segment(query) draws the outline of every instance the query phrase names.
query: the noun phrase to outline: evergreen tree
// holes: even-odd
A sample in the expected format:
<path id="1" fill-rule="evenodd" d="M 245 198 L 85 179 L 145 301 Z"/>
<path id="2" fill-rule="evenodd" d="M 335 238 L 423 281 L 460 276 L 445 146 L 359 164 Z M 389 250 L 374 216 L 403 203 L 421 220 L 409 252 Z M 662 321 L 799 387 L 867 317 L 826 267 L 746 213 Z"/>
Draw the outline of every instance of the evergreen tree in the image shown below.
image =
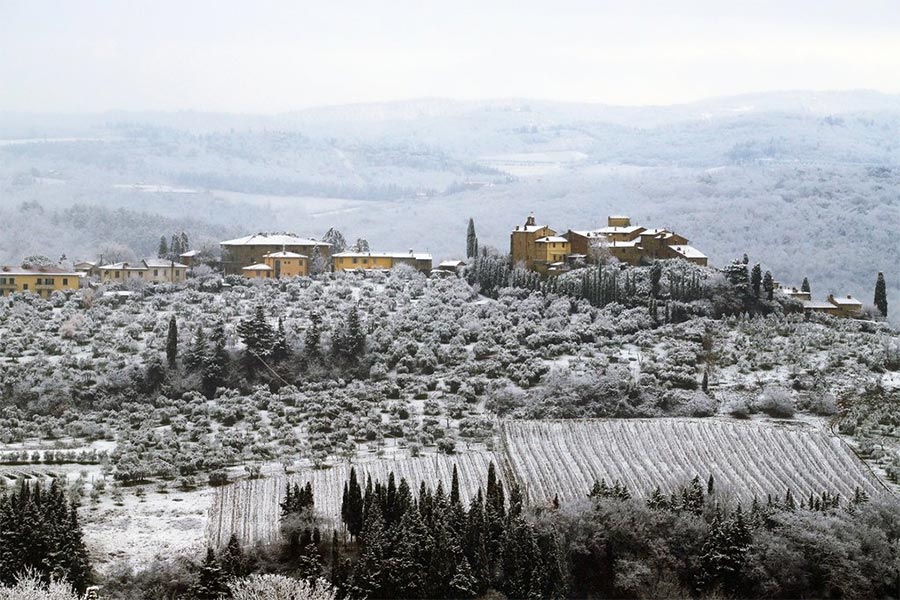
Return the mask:
<path id="1" fill-rule="evenodd" d="M 169 258 L 173 259 L 185 251 L 181 247 L 181 238 L 176 234 L 172 234 L 171 240 L 169 248 L 170 252 Z"/>
<path id="2" fill-rule="evenodd" d="M 762 273 L 760 264 L 756 263 L 753 267 L 751 271 L 750 279 L 751 285 L 753 292 L 754 297 L 759 298 L 762 281 Z"/>
<path id="3" fill-rule="evenodd" d="M 243 342 L 251 353 L 257 357 L 264 358 L 271 355 L 275 342 L 275 332 L 267 320 L 262 305 L 258 305 L 252 318 L 242 321 L 238 325 L 237 330 Z"/>
<path id="4" fill-rule="evenodd" d="M 701 388 L 704 393 L 708 393 L 709 389 L 708 390 L 709 382 L 709 368 L 705 368 L 703 374 L 701 384 Z"/>
<path id="5" fill-rule="evenodd" d="M 311 255 L 309 265 L 309 271 L 311 275 L 317 275 L 328 272 L 330 268 L 327 260 L 323 254 L 319 246 L 315 246 Z M 338 252 L 333 247 L 331 252 Z"/>
<path id="6" fill-rule="evenodd" d="M 654 261 L 650 269 L 651 298 L 658 298 L 661 290 L 660 283 L 662 272 L 662 265 L 660 261 Z"/>
<path id="7" fill-rule="evenodd" d="M 212 397 L 217 389 L 223 385 L 230 361 L 226 347 L 224 327 L 219 323 L 213 330 L 211 338 L 212 344 L 212 349 L 207 354 L 203 363 L 202 384 L 204 394 L 208 397 Z"/>
<path id="8" fill-rule="evenodd" d="M 801 291 L 808 293 L 811 293 L 810 286 L 809 282 L 807 277 L 804 277 L 801 286 Z"/>
<path id="9" fill-rule="evenodd" d="M 317 311 L 313 311 L 310 315 L 310 325 L 306 332 L 304 341 L 306 354 L 311 357 L 315 357 L 319 355 L 319 347 L 321 335 L 321 316 Z"/>
<path id="10" fill-rule="evenodd" d="M 165 235 L 161 236 L 158 248 L 158 258 L 168 258 L 169 254 L 169 249 L 167 241 Z"/>
<path id="11" fill-rule="evenodd" d="M 234 578 L 240 578 L 249 574 L 245 557 L 236 534 L 232 534 L 226 546 L 221 552 L 218 561 L 224 575 L 227 579 Z"/>
<path id="12" fill-rule="evenodd" d="M 467 232 L 467 252 L 466 256 L 470 259 L 478 255 L 478 242 L 475 230 L 474 220 L 470 217 Z"/>
<path id="13" fill-rule="evenodd" d="M 283 317 L 279 317 L 277 329 L 275 333 L 271 354 L 275 360 L 282 360 L 288 358 L 290 355 L 290 347 L 288 343 L 284 326 Z"/>
<path id="14" fill-rule="evenodd" d="M 887 317 L 888 311 L 888 304 L 885 279 L 883 273 L 879 272 L 877 276 L 874 297 L 874 303 L 877 308 L 883 317 Z"/>
<path id="15" fill-rule="evenodd" d="M 180 236 L 180 240 L 181 252 L 174 256 L 173 259 L 178 259 L 180 255 L 190 250 L 189 240 L 188 236 L 186 232 L 181 232 Z"/>
<path id="16" fill-rule="evenodd" d="M 768 301 L 772 301 L 774 294 L 774 280 L 772 275 L 770 271 L 766 271 L 763 280 L 763 288 L 766 292 L 766 297 Z"/>
<path id="17" fill-rule="evenodd" d="M 342 505 L 342 519 L 353 537 L 359 536 L 363 525 L 363 500 L 361 487 L 358 482 L 355 468 L 351 468 L 346 500 Z"/>
<path id="18" fill-rule="evenodd" d="M 199 568 L 198 578 L 191 590 L 192 597 L 202 600 L 216 600 L 228 594 L 227 580 L 227 576 L 223 571 L 218 561 L 212 548 L 208 548 L 205 559 Z"/>
<path id="19" fill-rule="evenodd" d="M 177 365 L 178 347 L 178 331 L 176 317 L 173 315 L 169 320 L 166 349 L 167 362 L 170 369 L 174 369 Z"/>
<path id="20" fill-rule="evenodd" d="M 208 360 L 208 344 L 203 327 L 198 327 L 191 347 L 185 359 L 185 365 L 190 371 L 195 371 L 203 368 Z"/>

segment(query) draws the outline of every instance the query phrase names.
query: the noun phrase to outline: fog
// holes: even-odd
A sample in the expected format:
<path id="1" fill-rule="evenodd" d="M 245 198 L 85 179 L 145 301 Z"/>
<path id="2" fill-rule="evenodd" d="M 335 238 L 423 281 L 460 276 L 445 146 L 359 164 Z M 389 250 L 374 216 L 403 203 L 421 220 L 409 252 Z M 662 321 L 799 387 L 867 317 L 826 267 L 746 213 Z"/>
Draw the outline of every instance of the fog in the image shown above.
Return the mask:
<path id="1" fill-rule="evenodd" d="M 531 1 L 385 2 L 343 1 L 333 2 L 145 1 L 123 2 L 89 0 L 68 3 L 39 0 L 0 0 L 0 110 L 79 112 L 115 109 L 279 112 L 314 106 L 431 97 L 470 99 L 518 97 L 630 105 L 669 104 L 746 92 L 791 89 L 868 89 L 900 93 L 900 13 L 892 0 L 830 1 L 813 0 L 724 3 L 717 0 L 665 1 Z"/>

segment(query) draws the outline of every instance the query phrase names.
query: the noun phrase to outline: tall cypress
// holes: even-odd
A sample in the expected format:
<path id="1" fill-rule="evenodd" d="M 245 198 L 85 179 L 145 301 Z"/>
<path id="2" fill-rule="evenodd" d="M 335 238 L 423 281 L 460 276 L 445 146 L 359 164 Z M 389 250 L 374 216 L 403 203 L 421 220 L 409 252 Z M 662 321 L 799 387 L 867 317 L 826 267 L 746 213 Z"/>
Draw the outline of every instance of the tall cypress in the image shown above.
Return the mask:
<path id="1" fill-rule="evenodd" d="M 874 298 L 874 303 L 883 317 L 887 317 L 888 311 L 888 305 L 885 279 L 883 273 L 879 272 L 877 276 Z"/>
<path id="2" fill-rule="evenodd" d="M 754 297 L 758 298 L 760 294 L 760 290 L 762 282 L 762 273 L 760 264 L 756 263 L 753 267 L 751 271 L 750 279 L 751 285 L 753 292 Z"/>
<path id="3" fill-rule="evenodd" d="M 472 258 L 478 255 L 478 242 L 475 230 L 474 221 L 471 217 L 469 220 L 467 232 L 467 258 Z"/>
<path id="4" fill-rule="evenodd" d="M 168 327 L 168 331 L 166 349 L 166 353 L 168 364 L 170 369 L 174 369 L 177 365 L 178 347 L 178 333 L 176 317 L 173 315 L 170 319 Z"/>

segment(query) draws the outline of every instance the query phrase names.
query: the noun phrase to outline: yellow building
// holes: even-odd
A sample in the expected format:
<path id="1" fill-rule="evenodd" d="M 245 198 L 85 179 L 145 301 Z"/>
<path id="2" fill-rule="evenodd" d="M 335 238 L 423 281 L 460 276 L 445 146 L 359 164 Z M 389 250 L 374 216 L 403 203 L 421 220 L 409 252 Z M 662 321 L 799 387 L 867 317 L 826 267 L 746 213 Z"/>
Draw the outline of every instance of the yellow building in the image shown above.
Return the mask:
<path id="1" fill-rule="evenodd" d="M 407 253 L 379 252 L 343 252 L 332 255 L 333 272 L 361 270 L 387 270 L 399 265 L 407 265 L 426 274 L 431 272 L 433 262 L 432 255 L 425 253 L 416 253 L 412 249 Z"/>
<path id="2" fill-rule="evenodd" d="M 649 229 L 631 224 L 630 218 L 626 216 L 609 216 L 607 227 L 593 230 L 570 230 L 563 236 L 570 241 L 572 256 L 583 257 L 590 261 L 594 260 L 596 254 L 602 251 L 622 262 L 637 266 L 646 260 L 679 258 L 705 267 L 709 263 L 706 255 L 690 245 L 688 240 L 682 236 L 668 230 L 660 228 Z"/>
<path id="3" fill-rule="evenodd" d="M 244 277 L 254 279 L 268 279 L 273 277 L 273 268 L 264 263 L 260 263 L 252 265 L 242 268 L 242 273 Z"/>
<path id="4" fill-rule="evenodd" d="M 155 259 L 146 259 L 134 264 L 122 262 L 105 265 L 98 268 L 101 281 L 107 283 L 122 283 L 129 280 L 136 280 L 148 283 L 183 283 L 187 277 L 188 266 L 174 261 L 154 258 Z"/>
<path id="5" fill-rule="evenodd" d="M 222 250 L 222 266 L 225 274 L 234 274 L 241 273 L 244 267 L 250 265 L 264 264 L 264 256 L 279 251 L 286 251 L 312 257 L 317 248 L 323 259 L 328 260 L 331 254 L 331 244 L 311 239 L 300 238 L 291 234 L 271 234 L 261 233 L 225 241 L 220 243 Z"/>
<path id="6" fill-rule="evenodd" d="M 285 251 L 270 253 L 263 257 L 264 264 L 271 268 L 272 275 L 276 280 L 284 277 L 308 276 L 309 272 L 308 257 L 302 254 Z"/>
<path id="7" fill-rule="evenodd" d="M 31 266 L 16 267 L 2 266 L 0 270 L 0 296 L 7 296 L 13 293 L 23 293 L 27 292 L 36 294 L 47 299 L 54 291 L 77 290 L 80 286 L 80 273 L 73 271 L 69 271 L 50 266 L 31 267 Z"/>
<path id="8" fill-rule="evenodd" d="M 518 226 L 511 232 L 510 243 L 510 249 L 513 265 L 521 264 L 528 269 L 537 271 L 543 274 L 555 274 L 564 268 L 567 257 L 571 252 L 571 246 L 569 240 L 556 235 L 556 231 L 544 225 L 537 225 L 533 215 L 529 215 L 523 226 Z"/>

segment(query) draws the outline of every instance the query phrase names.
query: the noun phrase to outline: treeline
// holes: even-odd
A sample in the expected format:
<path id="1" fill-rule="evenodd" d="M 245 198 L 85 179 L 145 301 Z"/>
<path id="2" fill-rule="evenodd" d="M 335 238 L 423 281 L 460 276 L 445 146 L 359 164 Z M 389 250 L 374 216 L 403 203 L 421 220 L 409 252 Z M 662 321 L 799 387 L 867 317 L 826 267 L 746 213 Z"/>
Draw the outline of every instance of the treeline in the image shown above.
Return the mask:
<path id="1" fill-rule="evenodd" d="M 7 585 L 14 583 L 18 577 L 29 571 L 36 573 L 45 581 L 53 579 L 66 581 L 79 591 L 83 591 L 91 577 L 91 568 L 78 517 L 76 504 L 67 499 L 65 491 L 55 479 L 49 486 L 22 481 L 14 490 L 8 491 L 5 485 L 0 485 L 0 584 Z"/>

